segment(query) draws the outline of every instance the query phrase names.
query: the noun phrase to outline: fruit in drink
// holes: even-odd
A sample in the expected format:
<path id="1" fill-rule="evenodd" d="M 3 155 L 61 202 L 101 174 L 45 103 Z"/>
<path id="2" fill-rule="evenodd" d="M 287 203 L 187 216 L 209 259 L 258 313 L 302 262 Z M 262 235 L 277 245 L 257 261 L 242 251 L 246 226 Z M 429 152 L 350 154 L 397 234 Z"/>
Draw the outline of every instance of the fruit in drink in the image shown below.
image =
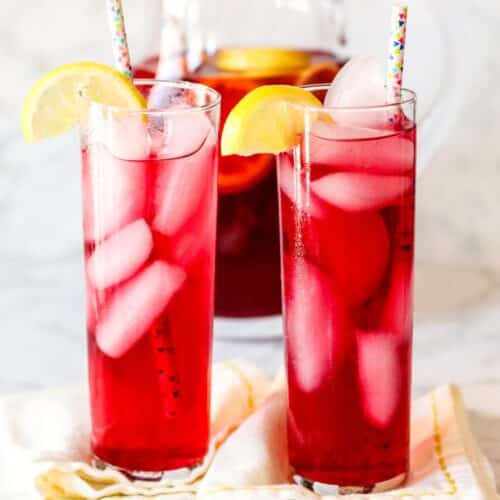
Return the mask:
<path id="1" fill-rule="evenodd" d="M 144 109 L 146 105 L 144 98 L 128 78 L 116 70 L 108 66 L 92 62 L 81 62 L 59 66 L 37 81 L 31 88 L 23 106 L 21 121 L 22 129 L 25 140 L 30 143 L 61 134 L 76 126 L 79 120 L 81 108 L 81 97 L 112 106 L 123 107 L 139 110 Z"/>
<path id="2" fill-rule="evenodd" d="M 223 156 L 238 154 L 252 155 L 258 153 L 277 154 L 293 145 L 304 127 L 304 117 L 300 107 L 306 106 L 315 107 L 321 107 L 321 103 L 313 94 L 297 87 L 285 85 L 268 85 L 256 89 L 244 97 L 233 109 L 228 117 L 222 134 L 221 145 L 221 151 Z M 262 122 L 269 122 L 268 127 L 272 129 L 274 133 L 262 133 Z"/>
<path id="3" fill-rule="evenodd" d="M 306 68 L 310 62 L 310 57 L 308 53 L 300 50 L 289 49 L 276 47 L 249 47 L 243 48 L 240 47 L 236 48 L 228 48 L 221 50 L 216 54 L 214 63 L 217 69 L 223 72 L 229 72 L 249 74 L 255 73 L 260 74 L 266 74 L 270 76 L 283 73 L 285 74 Z"/>

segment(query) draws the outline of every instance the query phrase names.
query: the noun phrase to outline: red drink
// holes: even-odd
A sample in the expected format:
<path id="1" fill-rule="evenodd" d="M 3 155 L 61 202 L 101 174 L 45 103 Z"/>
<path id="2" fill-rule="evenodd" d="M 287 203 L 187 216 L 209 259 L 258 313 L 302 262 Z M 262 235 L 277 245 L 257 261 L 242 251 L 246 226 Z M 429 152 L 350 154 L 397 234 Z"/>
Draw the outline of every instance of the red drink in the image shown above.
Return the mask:
<path id="1" fill-rule="evenodd" d="M 90 104 L 89 128 L 83 139 L 83 193 L 89 368 L 92 417 L 92 448 L 98 463 L 108 464 L 139 477 L 162 477 L 153 473 L 192 466 L 202 460 L 207 450 L 209 427 L 209 394 L 213 304 L 216 216 L 217 142 L 216 124 L 218 103 L 214 101 L 210 109 L 193 108 L 185 104 L 172 105 L 170 112 L 142 113 L 115 112 L 96 104 Z M 200 86 L 193 87 L 171 84 L 167 89 L 178 103 L 197 101 L 202 93 L 213 101 L 216 97 Z M 95 137 L 100 126 L 103 135 Z"/>
<path id="2" fill-rule="evenodd" d="M 415 150 L 416 130 L 411 120 L 387 130 L 347 127 L 317 121 L 302 139 L 301 145 L 279 157 L 279 171 L 282 235 L 285 321 L 289 390 L 289 453 L 292 466 L 303 480 L 341 486 L 346 491 L 368 492 L 375 485 L 392 480 L 394 484 L 402 481 L 408 471 L 412 317 L 412 284 L 414 229 Z"/>
<path id="3" fill-rule="evenodd" d="M 232 317 L 250 317 L 281 314 L 281 287 L 280 283 L 278 202 L 276 194 L 275 158 L 271 155 L 256 155 L 245 158 L 238 155 L 220 158 L 217 239 L 217 253 L 215 311 L 218 315 Z M 187 71 L 187 60 L 174 64 L 175 57 L 169 60 L 171 66 L 180 68 L 182 72 L 179 77 L 204 84 L 218 91 L 222 96 L 222 126 L 232 108 L 250 91 L 262 85 L 271 84 L 287 84 L 298 85 L 331 82 L 339 67 L 332 53 L 316 51 L 295 51 L 280 49 L 269 55 L 266 48 L 244 48 L 240 49 L 222 49 L 212 56 L 205 56 L 201 65 L 194 71 Z M 264 55 L 260 63 L 267 66 L 236 70 L 233 57 L 238 56 L 237 63 L 252 50 Z M 152 58 L 136 69 L 135 74 L 139 76 L 155 75 L 158 58 Z M 283 67 L 283 58 L 280 51 L 284 52 L 294 67 Z"/>

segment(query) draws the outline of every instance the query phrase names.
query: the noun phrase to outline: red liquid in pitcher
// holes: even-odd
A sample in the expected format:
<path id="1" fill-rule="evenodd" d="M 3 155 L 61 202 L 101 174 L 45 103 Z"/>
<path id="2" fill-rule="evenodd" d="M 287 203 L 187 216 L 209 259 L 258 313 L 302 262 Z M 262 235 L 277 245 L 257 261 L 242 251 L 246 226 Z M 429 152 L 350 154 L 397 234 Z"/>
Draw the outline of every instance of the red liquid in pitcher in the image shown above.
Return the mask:
<path id="1" fill-rule="evenodd" d="M 297 474 L 309 480 L 344 486 L 369 486 L 406 473 L 408 469 L 412 319 L 412 288 L 415 166 L 415 128 L 399 132 L 370 131 L 370 137 L 334 140 L 313 131 L 306 139 L 308 144 L 280 156 L 278 168 L 283 236 L 284 301 L 289 390 L 288 436 L 290 461 Z"/>
<path id="2" fill-rule="evenodd" d="M 275 159 L 272 155 L 256 155 L 248 158 L 233 156 L 220 158 L 219 166 L 219 185 L 216 264 L 215 309 L 217 315 L 232 317 L 250 317 L 277 314 L 281 313 L 281 297 L 279 255 L 279 225 Z M 212 57 L 206 57 L 200 67 L 194 72 L 186 71 L 181 75 L 184 79 L 202 83 L 217 90 L 222 96 L 221 130 L 230 111 L 247 93 L 259 86 L 269 84 L 286 84 L 299 85 L 330 82 L 339 68 L 335 58 L 329 53 L 310 51 L 296 51 L 305 61 L 303 66 L 289 70 L 276 68 L 256 69 L 249 71 L 223 71 L 225 50 L 221 49 Z M 151 77 L 155 75 L 158 58 L 151 58 L 135 70 L 136 77 Z M 186 67 L 186 63 L 180 63 L 179 67 Z"/>

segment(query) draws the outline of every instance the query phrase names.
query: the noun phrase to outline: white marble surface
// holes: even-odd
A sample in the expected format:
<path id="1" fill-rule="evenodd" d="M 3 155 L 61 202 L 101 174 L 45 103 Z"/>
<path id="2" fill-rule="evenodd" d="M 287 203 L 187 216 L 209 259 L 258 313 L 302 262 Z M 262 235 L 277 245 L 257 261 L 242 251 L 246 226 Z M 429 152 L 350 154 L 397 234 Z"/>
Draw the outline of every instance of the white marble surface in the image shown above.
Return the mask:
<path id="1" fill-rule="evenodd" d="M 85 377 L 85 355 L 78 157 L 76 137 L 72 135 L 30 147 L 23 144 L 19 128 L 19 113 L 22 99 L 33 79 L 58 63 L 81 59 L 96 59 L 106 62 L 110 58 L 106 20 L 99 0 L 68 2 L 64 0 L 2 0 L 0 19 L 0 67 L 3 71 L 0 86 L 0 321 L 3 342 L 0 351 L 0 392 L 42 387 L 80 380 Z M 500 475 L 500 277 L 500 187 L 500 100 L 498 92 L 500 69 L 496 48 L 500 42 L 500 7 L 496 0 L 454 0 L 463 16 L 455 22 L 466 42 L 491 49 L 478 55 L 472 64 L 466 91 L 467 99 L 460 104 L 457 122 L 442 124 L 451 131 L 418 182 L 418 248 L 414 386 L 417 393 L 446 382 L 457 382 L 464 390 L 471 408 L 474 428 Z M 278 368 L 282 358 L 282 345 L 278 342 L 249 343 L 216 341 L 214 357 L 244 356 L 271 370 Z M 138 58 L 147 52 L 153 17 L 141 1 L 127 0 L 126 6 L 133 22 L 129 23 L 134 57 Z M 465 28 L 479 25 L 481 29 L 473 34 Z M 454 80 L 451 85 L 467 85 Z"/>

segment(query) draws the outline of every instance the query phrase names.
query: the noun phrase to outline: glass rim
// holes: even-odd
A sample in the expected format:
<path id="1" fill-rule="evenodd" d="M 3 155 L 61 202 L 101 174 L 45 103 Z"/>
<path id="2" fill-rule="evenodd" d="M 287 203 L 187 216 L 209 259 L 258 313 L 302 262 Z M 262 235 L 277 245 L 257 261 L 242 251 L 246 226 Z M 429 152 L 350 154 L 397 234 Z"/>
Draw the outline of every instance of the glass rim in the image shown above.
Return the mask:
<path id="1" fill-rule="evenodd" d="M 97 101 L 80 93 L 80 98 L 93 106 L 97 106 L 104 110 L 112 112 L 121 113 L 145 115 L 163 115 L 167 114 L 173 116 L 191 113 L 202 112 L 209 112 L 221 105 L 222 97 L 220 93 L 214 89 L 206 85 L 199 83 L 183 81 L 155 79 L 153 78 L 133 78 L 133 84 L 138 87 L 159 85 L 171 88 L 198 90 L 202 91 L 213 97 L 213 101 L 207 104 L 191 106 L 183 109 L 178 109 L 164 108 L 166 109 L 150 108 L 140 109 L 121 106 L 111 105 Z"/>
<path id="2" fill-rule="evenodd" d="M 313 106 L 297 104 L 296 106 L 315 111 L 364 111 L 362 110 L 371 111 L 389 109 L 396 106 L 400 106 L 410 104 L 415 105 L 417 101 L 417 95 L 415 91 L 407 88 L 401 88 L 402 98 L 399 102 L 391 103 L 387 103 L 376 105 L 352 106 Z M 315 91 L 324 91 L 330 88 L 331 84 L 326 83 L 324 84 L 310 84 L 301 86 L 299 87 L 312 93 Z"/>

